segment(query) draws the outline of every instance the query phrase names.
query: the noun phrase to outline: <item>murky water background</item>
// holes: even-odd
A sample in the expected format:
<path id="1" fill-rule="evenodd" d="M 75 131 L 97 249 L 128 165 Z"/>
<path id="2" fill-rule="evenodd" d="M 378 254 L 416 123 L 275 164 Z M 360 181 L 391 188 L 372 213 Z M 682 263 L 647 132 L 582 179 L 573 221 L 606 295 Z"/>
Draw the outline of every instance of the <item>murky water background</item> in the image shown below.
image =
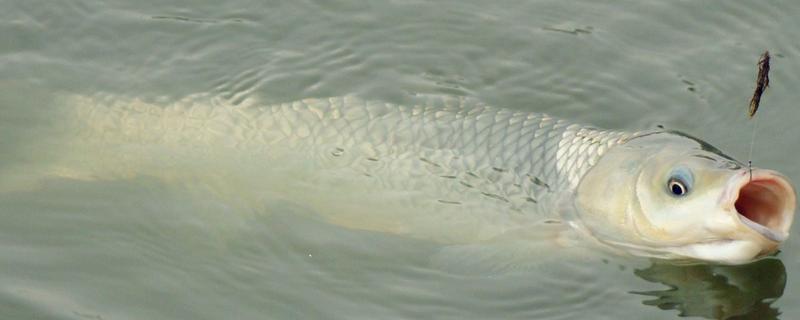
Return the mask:
<path id="1" fill-rule="evenodd" d="M 757 56 L 767 48 L 773 53 L 771 85 L 762 101 L 754 163 L 781 171 L 799 183 L 800 107 L 800 3 L 788 0 L 759 3 L 665 1 L 507 1 L 497 5 L 482 1 L 298 1 L 267 3 L 241 0 L 171 3 L 156 1 L 1 1 L 0 10 L 0 180 L 49 151 L 39 145 L 59 118 L 46 116 L 58 94 L 103 94 L 170 102 L 194 93 L 207 93 L 236 104 L 255 96 L 266 103 L 349 94 L 403 104 L 416 93 L 470 96 L 496 106 L 541 112 L 607 128 L 634 129 L 662 124 L 701 137 L 735 157 L 746 160 L 752 125 L 744 115 L 754 84 Z M 442 244 L 384 234 L 351 230 L 328 224 L 300 205 L 278 201 L 255 208 L 211 195 L 197 188 L 144 176 L 127 179 L 90 181 L 52 177 L 36 189 L 0 192 L 0 319 L 108 319 L 403 318 L 672 319 L 679 315 L 715 318 L 738 316 L 751 319 L 800 318 L 800 236 L 796 230 L 778 257 L 739 267 L 702 266 L 680 267 L 598 253 L 578 262 L 559 258 L 556 250 L 540 265 L 530 259 L 487 254 L 503 248 L 484 248 L 441 263 Z"/>

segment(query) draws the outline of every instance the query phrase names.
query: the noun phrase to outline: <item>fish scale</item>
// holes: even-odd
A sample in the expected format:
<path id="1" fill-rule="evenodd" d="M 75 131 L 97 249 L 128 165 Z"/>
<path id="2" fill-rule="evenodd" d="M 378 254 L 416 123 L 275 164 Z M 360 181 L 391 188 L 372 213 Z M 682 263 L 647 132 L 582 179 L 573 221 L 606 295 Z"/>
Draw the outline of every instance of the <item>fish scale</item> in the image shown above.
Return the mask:
<path id="1" fill-rule="evenodd" d="M 575 189 L 581 178 L 611 146 L 622 142 L 633 134 L 582 126 L 542 114 L 491 107 L 468 99 L 444 96 L 425 96 L 423 102 L 407 106 L 364 100 L 351 96 L 303 100 L 273 105 L 262 105 L 252 99 L 235 107 L 220 99 L 198 95 L 167 105 L 157 105 L 140 100 L 105 97 L 71 97 L 82 137 L 110 144 L 153 145 L 176 149 L 185 148 L 204 149 L 233 147 L 264 155 L 264 165 L 269 165 L 270 158 L 282 153 L 306 154 L 321 169 L 348 168 L 365 176 L 381 180 L 381 188 L 413 189 L 428 184 L 426 191 L 441 205 L 474 201 L 475 195 L 483 195 L 482 201 L 497 201 L 513 207 L 552 205 L 553 197 Z"/>

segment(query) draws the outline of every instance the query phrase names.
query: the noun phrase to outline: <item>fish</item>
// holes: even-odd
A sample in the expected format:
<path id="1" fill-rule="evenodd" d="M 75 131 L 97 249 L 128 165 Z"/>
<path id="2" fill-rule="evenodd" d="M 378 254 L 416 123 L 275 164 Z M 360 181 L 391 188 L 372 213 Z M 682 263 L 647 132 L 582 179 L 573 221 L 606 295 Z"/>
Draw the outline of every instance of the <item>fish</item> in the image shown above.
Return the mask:
<path id="1" fill-rule="evenodd" d="M 494 107 L 465 97 L 416 95 L 407 106 L 349 96 L 311 99 L 269 105 L 253 98 L 235 105 L 222 98 L 199 93 L 173 102 L 95 94 L 58 97 L 61 127 L 57 139 L 50 143 L 52 161 L 45 173 L 76 179 L 115 179 L 149 176 L 212 188 L 231 197 L 252 198 L 254 203 L 264 202 L 263 194 L 277 195 L 313 209 L 329 222 L 351 228 L 454 243 L 476 243 L 516 235 L 532 234 L 553 226 L 563 226 L 600 247 L 623 254 L 669 260 L 743 264 L 775 253 L 788 236 L 796 207 L 795 189 L 787 177 L 773 170 L 753 168 L 751 180 L 746 166 L 707 143 L 682 132 L 659 128 L 636 131 L 606 130 L 534 112 Z"/>

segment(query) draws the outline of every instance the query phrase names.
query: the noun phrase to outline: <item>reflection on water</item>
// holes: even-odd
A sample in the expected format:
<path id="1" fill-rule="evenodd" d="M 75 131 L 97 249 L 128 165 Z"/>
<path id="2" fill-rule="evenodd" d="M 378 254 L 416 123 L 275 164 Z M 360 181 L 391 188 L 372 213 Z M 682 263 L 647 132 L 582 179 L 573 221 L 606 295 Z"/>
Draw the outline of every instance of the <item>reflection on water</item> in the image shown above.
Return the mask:
<path id="1" fill-rule="evenodd" d="M 780 314 L 779 310 L 770 305 L 783 295 L 787 277 L 783 263 L 776 259 L 767 259 L 743 266 L 696 265 L 688 266 L 678 266 L 657 262 L 645 269 L 635 270 L 636 275 L 647 281 L 667 285 L 669 289 L 632 293 L 653 297 L 643 301 L 644 304 L 654 306 L 664 310 L 678 310 L 681 316 L 690 316 L 714 319 L 776 319 Z"/>

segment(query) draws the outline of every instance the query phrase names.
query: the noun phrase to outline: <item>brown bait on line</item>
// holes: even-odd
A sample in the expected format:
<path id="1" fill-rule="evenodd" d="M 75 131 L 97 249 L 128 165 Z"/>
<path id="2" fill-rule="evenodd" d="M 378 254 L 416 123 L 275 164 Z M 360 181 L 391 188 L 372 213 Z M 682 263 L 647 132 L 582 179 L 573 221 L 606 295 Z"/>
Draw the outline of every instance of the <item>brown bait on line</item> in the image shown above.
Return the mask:
<path id="1" fill-rule="evenodd" d="M 748 114 L 751 119 L 758 110 L 762 94 L 766 89 L 769 85 L 770 56 L 769 51 L 765 51 L 762 55 L 758 63 L 758 72 L 756 86 L 754 93 L 750 101 Z"/>

